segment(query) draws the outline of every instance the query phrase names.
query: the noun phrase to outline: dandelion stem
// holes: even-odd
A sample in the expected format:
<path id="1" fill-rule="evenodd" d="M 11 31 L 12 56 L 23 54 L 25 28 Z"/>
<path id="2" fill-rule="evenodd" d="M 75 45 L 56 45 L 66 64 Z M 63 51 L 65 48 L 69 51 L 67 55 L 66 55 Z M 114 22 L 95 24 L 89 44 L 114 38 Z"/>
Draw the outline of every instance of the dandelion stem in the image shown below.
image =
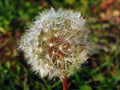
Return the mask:
<path id="1" fill-rule="evenodd" d="M 63 90 L 68 90 L 67 79 L 66 80 L 66 76 L 65 74 L 62 80 L 63 88 Z"/>

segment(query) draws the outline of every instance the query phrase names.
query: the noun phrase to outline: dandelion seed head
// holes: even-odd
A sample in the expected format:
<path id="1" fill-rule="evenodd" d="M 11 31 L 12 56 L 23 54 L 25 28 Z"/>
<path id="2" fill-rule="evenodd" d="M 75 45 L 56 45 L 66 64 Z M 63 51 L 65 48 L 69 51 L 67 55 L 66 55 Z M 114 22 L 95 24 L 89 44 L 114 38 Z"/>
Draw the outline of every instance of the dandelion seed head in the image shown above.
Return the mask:
<path id="1" fill-rule="evenodd" d="M 26 32 L 21 38 L 19 48 L 24 51 L 24 54 L 28 62 L 31 66 L 33 71 L 38 74 L 42 77 L 46 77 L 47 75 L 51 80 L 51 78 L 56 77 L 62 78 L 63 76 L 63 72 L 66 72 L 66 74 L 70 74 L 74 72 L 75 70 L 80 69 L 82 64 L 86 61 L 88 57 L 87 54 L 89 51 L 89 42 L 87 39 L 87 35 L 89 31 L 85 26 L 85 19 L 82 18 L 80 13 L 78 12 L 74 12 L 70 10 L 66 10 L 60 9 L 57 11 L 56 11 L 52 8 L 46 12 L 43 12 L 39 15 Z"/>

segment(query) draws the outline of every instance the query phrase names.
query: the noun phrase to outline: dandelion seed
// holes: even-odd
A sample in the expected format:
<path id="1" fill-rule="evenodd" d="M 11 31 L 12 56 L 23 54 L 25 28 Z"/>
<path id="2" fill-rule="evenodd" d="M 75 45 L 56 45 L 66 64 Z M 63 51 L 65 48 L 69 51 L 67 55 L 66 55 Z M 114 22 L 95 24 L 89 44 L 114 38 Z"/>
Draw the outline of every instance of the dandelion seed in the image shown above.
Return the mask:
<path id="1" fill-rule="evenodd" d="M 54 44 L 53 43 L 49 43 L 49 45 L 51 48 Z"/>

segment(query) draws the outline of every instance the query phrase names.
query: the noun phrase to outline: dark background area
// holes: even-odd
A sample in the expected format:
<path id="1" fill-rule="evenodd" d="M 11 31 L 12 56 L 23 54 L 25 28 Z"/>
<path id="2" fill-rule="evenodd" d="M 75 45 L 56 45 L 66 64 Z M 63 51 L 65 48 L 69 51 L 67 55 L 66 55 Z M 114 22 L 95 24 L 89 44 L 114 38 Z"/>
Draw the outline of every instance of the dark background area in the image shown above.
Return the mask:
<path id="1" fill-rule="evenodd" d="M 56 9 L 60 8 L 67 9 L 72 9 L 72 10 L 81 12 L 82 16 L 87 19 L 87 24 L 88 28 L 91 30 L 92 42 L 98 47 L 94 52 L 93 50 L 92 55 L 88 60 L 82 67 L 82 69 L 78 71 L 72 76 L 68 78 L 68 80 L 69 90 L 120 90 L 120 0 L 0 0 L 0 90 L 62 90 L 62 84 L 60 80 L 56 78 L 52 80 L 47 80 L 47 78 L 42 79 L 37 75 L 36 75 L 31 71 L 24 58 L 22 53 L 17 51 L 17 42 L 23 34 L 28 25 L 33 21 L 34 21 L 35 16 L 40 12 L 46 9 L 51 9 L 49 8 L 54 7 Z"/>

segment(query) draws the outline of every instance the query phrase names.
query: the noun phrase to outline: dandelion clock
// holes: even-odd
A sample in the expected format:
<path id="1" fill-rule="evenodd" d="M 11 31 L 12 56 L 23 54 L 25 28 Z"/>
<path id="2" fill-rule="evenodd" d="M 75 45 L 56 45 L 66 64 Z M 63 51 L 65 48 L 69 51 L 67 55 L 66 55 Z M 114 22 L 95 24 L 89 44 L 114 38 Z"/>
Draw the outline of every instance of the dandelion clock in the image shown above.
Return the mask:
<path id="1" fill-rule="evenodd" d="M 27 59 L 27 63 L 31 66 L 32 70 L 42 78 L 46 77 L 46 76 L 50 79 L 52 79 L 54 77 L 59 77 L 63 82 L 63 89 L 66 90 L 67 90 L 67 86 L 66 77 L 67 75 L 71 75 L 77 70 L 81 68 L 81 66 L 88 58 L 87 53 L 88 55 L 89 50 L 89 46 L 88 35 L 89 31 L 85 26 L 85 19 L 82 18 L 80 13 L 78 12 L 74 12 L 70 10 L 57 9 L 59 10 L 55 11 L 52 7 L 50 10 L 46 11 L 43 12 L 38 15 L 35 20 L 32 24 L 26 31 L 26 33 L 22 36 L 20 41 L 19 44 L 19 49 L 21 49 L 24 53 L 25 58 Z"/>

